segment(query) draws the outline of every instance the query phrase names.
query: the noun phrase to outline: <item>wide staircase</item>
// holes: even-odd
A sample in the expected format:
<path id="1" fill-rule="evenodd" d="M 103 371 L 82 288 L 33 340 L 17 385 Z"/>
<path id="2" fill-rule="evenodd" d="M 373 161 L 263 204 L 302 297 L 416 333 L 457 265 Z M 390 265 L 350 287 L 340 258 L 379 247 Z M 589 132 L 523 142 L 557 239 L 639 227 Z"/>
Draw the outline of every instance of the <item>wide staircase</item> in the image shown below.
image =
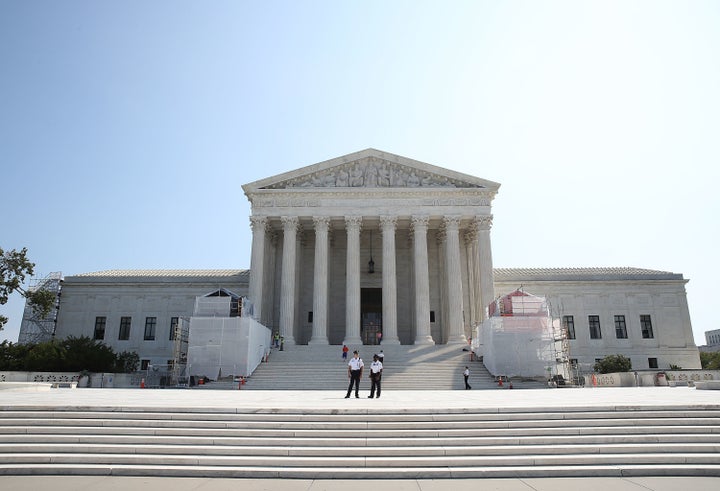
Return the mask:
<path id="1" fill-rule="evenodd" d="M 592 409 L 400 409 L 323 409 L 309 410 L 268 408 L 182 409 L 177 408 L 87 409 L 67 407 L 29 408 L 0 408 L 0 475 L 20 474 L 286 478 L 322 479 L 327 478 L 363 479 L 426 478 L 694 475 L 720 476 L 720 406 L 698 409 L 689 406 L 671 409 L 619 409 L 609 406 Z"/>
<path id="2" fill-rule="evenodd" d="M 470 351 L 463 351 L 463 345 L 414 346 L 400 345 L 361 346 L 358 351 L 365 365 L 361 389 L 370 389 L 369 368 L 374 354 L 384 351 L 382 390 L 448 390 L 464 388 L 463 370 L 466 365 L 471 369 L 470 385 L 475 389 L 494 388 L 497 384 L 481 363 L 470 360 Z M 244 388 L 264 390 L 344 390 L 348 387 L 347 362 L 342 359 L 341 346 L 290 346 L 281 350 L 273 349 L 266 363 L 262 363 L 248 379 Z M 347 357 L 352 356 L 352 348 Z"/>

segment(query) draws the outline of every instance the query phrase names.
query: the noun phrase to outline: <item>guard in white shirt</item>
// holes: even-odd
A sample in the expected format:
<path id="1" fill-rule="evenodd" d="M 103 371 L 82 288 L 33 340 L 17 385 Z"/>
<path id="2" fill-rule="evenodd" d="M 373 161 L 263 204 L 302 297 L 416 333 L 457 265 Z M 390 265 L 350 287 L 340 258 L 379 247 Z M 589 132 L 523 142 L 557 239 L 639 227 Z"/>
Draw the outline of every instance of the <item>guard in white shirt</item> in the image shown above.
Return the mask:
<path id="1" fill-rule="evenodd" d="M 373 356 L 373 361 L 370 368 L 371 390 L 370 394 L 367 398 L 374 398 L 376 389 L 377 389 L 377 398 L 380 398 L 381 392 L 381 380 L 383 368 L 382 362 L 379 360 L 379 356 L 377 354 Z"/>
<path id="2" fill-rule="evenodd" d="M 353 356 L 350 360 L 348 364 L 348 376 L 350 380 L 347 392 L 345 398 L 349 398 L 352 391 L 353 385 L 355 385 L 355 397 L 359 399 L 359 387 L 360 379 L 362 375 L 364 364 L 361 358 L 360 359 L 358 351 L 354 351 Z"/>

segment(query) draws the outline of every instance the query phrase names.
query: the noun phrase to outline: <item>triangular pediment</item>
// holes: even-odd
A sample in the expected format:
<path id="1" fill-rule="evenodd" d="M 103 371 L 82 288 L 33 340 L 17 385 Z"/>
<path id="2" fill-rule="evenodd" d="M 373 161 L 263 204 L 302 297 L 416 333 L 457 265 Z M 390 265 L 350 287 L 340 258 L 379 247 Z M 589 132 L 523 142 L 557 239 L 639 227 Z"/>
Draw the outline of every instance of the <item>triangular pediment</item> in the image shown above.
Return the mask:
<path id="1" fill-rule="evenodd" d="M 243 186 L 246 193 L 259 190 L 346 188 L 460 188 L 497 190 L 500 184 L 374 149 L 368 149 L 250 183 Z"/>

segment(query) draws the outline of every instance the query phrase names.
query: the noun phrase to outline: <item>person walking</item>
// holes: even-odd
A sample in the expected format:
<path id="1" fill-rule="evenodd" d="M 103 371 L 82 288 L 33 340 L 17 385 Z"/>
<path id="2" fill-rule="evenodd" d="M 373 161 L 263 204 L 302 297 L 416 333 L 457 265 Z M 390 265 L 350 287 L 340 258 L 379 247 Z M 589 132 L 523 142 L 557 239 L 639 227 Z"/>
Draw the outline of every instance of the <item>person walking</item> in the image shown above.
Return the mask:
<path id="1" fill-rule="evenodd" d="M 379 359 L 379 357 L 376 353 L 373 357 L 373 361 L 371 364 L 370 369 L 371 389 L 370 394 L 367 398 L 374 398 L 377 389 L 377 398 L 380 398 L 381 392 L 381 380 L 383 368 L 382 362 Z"/>
<path id="2" fill-rule="evenodd" d="M 348 376 L 350 380 L 345 398 L 349 398 L 354 384 L 355 387 L 355 397 L 359 399 L 359 385 L 363 370 L 364 364 L 359 355 L 358 351 L 354 351 L 353 356 L 348 363 Z"/>
<path id="3" fill-rule="evenodd" d="M 349 349 L 346 345 L 343 345 L 342 352 L 342 358 L 343 360 L 347 360 L 347 357 Z"/>
<path id="4" fill-rule="evenodd" d="M 377 356 L 378 356 L 379 361 L 382 363 L 384 363 L 384 354 L 383 350 L 380 350 L 380 351 Z"/>
<path id="5" fill-rule="evenodd" d="M 471 389 L 471 387 L 468 382 L 470 374 L 470 372 L 468 366 L 467 367 L 466 365 L 463 373 L 465 386 L 465 390 L 467 390 Z"/>

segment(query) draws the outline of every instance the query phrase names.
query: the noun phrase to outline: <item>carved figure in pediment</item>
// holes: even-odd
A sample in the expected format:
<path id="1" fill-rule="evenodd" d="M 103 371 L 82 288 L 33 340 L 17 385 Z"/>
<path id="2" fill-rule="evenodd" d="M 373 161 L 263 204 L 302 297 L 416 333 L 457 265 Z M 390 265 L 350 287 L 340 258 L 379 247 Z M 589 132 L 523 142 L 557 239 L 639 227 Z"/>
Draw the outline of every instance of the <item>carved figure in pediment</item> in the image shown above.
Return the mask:
<path id="1" fill-rule="evenodd" d="M 366 169 L 365 180 L 365 187 L 377 187 L 378 181 L 378 172 L 376 167 L 374 163 L 369 163 Z"/>
<path id="2" fill-rule="evenodd" d="M 429 174 L 427 174 L 422 178 L 421 185 L 424 187 L 429 187 L 433 186 L 434 182 L 432 178 Z"/>
<path id="3" fill-rule="evenodd" d="M 408 178 L 407 181 L 407 186 L 410 187 L 419 187 L 420 185 L 420 180 L 415 173 L 416 172 L 412 172 Z"/>
<path id="4" fill-rule="evenodd" d="M 324 180 L 321 176 L 315 175 L 312 178 L 312 186 L 315 187 L 324 187 Z"/>
<path id="5" fill-rule="evenodd" d="M 404 187 L 407 185 L 408 175 L 405 171 L 401 169 L 397 169 L 393 176 L 393 186 L 398 187 Z"/>
<path id="6" fill-rule="evenodd" d="M 327 187 L 335 187 L 336 185 L 336 178 L 334 173 L 330 173 L 325 176 L 324 181 L 324 185 Z"/>
<path id="7" fill-rule="evenodd" d="M 347 187 L 348 185 L 349 174 L 348 173 L 344 168 L 341 168 L 338 172 L 337 176 L 336 185 L 338 187 Z"/>
<path id="8" fill-rule="evenodd" d="M 378 182 L 379 186 L 385 187 L 389 187 L 391 184 L 391 173 L 387 165 L 388 164 L 383 164 L 378 171 Z"/>
<path id="9" fill-rule="evenodd" d="M 364 182 L 363 173 L 361 168 L 356 164 L 351 171 L 350 176 L 349 182 L 351 187 L 362 187 Z"/>

